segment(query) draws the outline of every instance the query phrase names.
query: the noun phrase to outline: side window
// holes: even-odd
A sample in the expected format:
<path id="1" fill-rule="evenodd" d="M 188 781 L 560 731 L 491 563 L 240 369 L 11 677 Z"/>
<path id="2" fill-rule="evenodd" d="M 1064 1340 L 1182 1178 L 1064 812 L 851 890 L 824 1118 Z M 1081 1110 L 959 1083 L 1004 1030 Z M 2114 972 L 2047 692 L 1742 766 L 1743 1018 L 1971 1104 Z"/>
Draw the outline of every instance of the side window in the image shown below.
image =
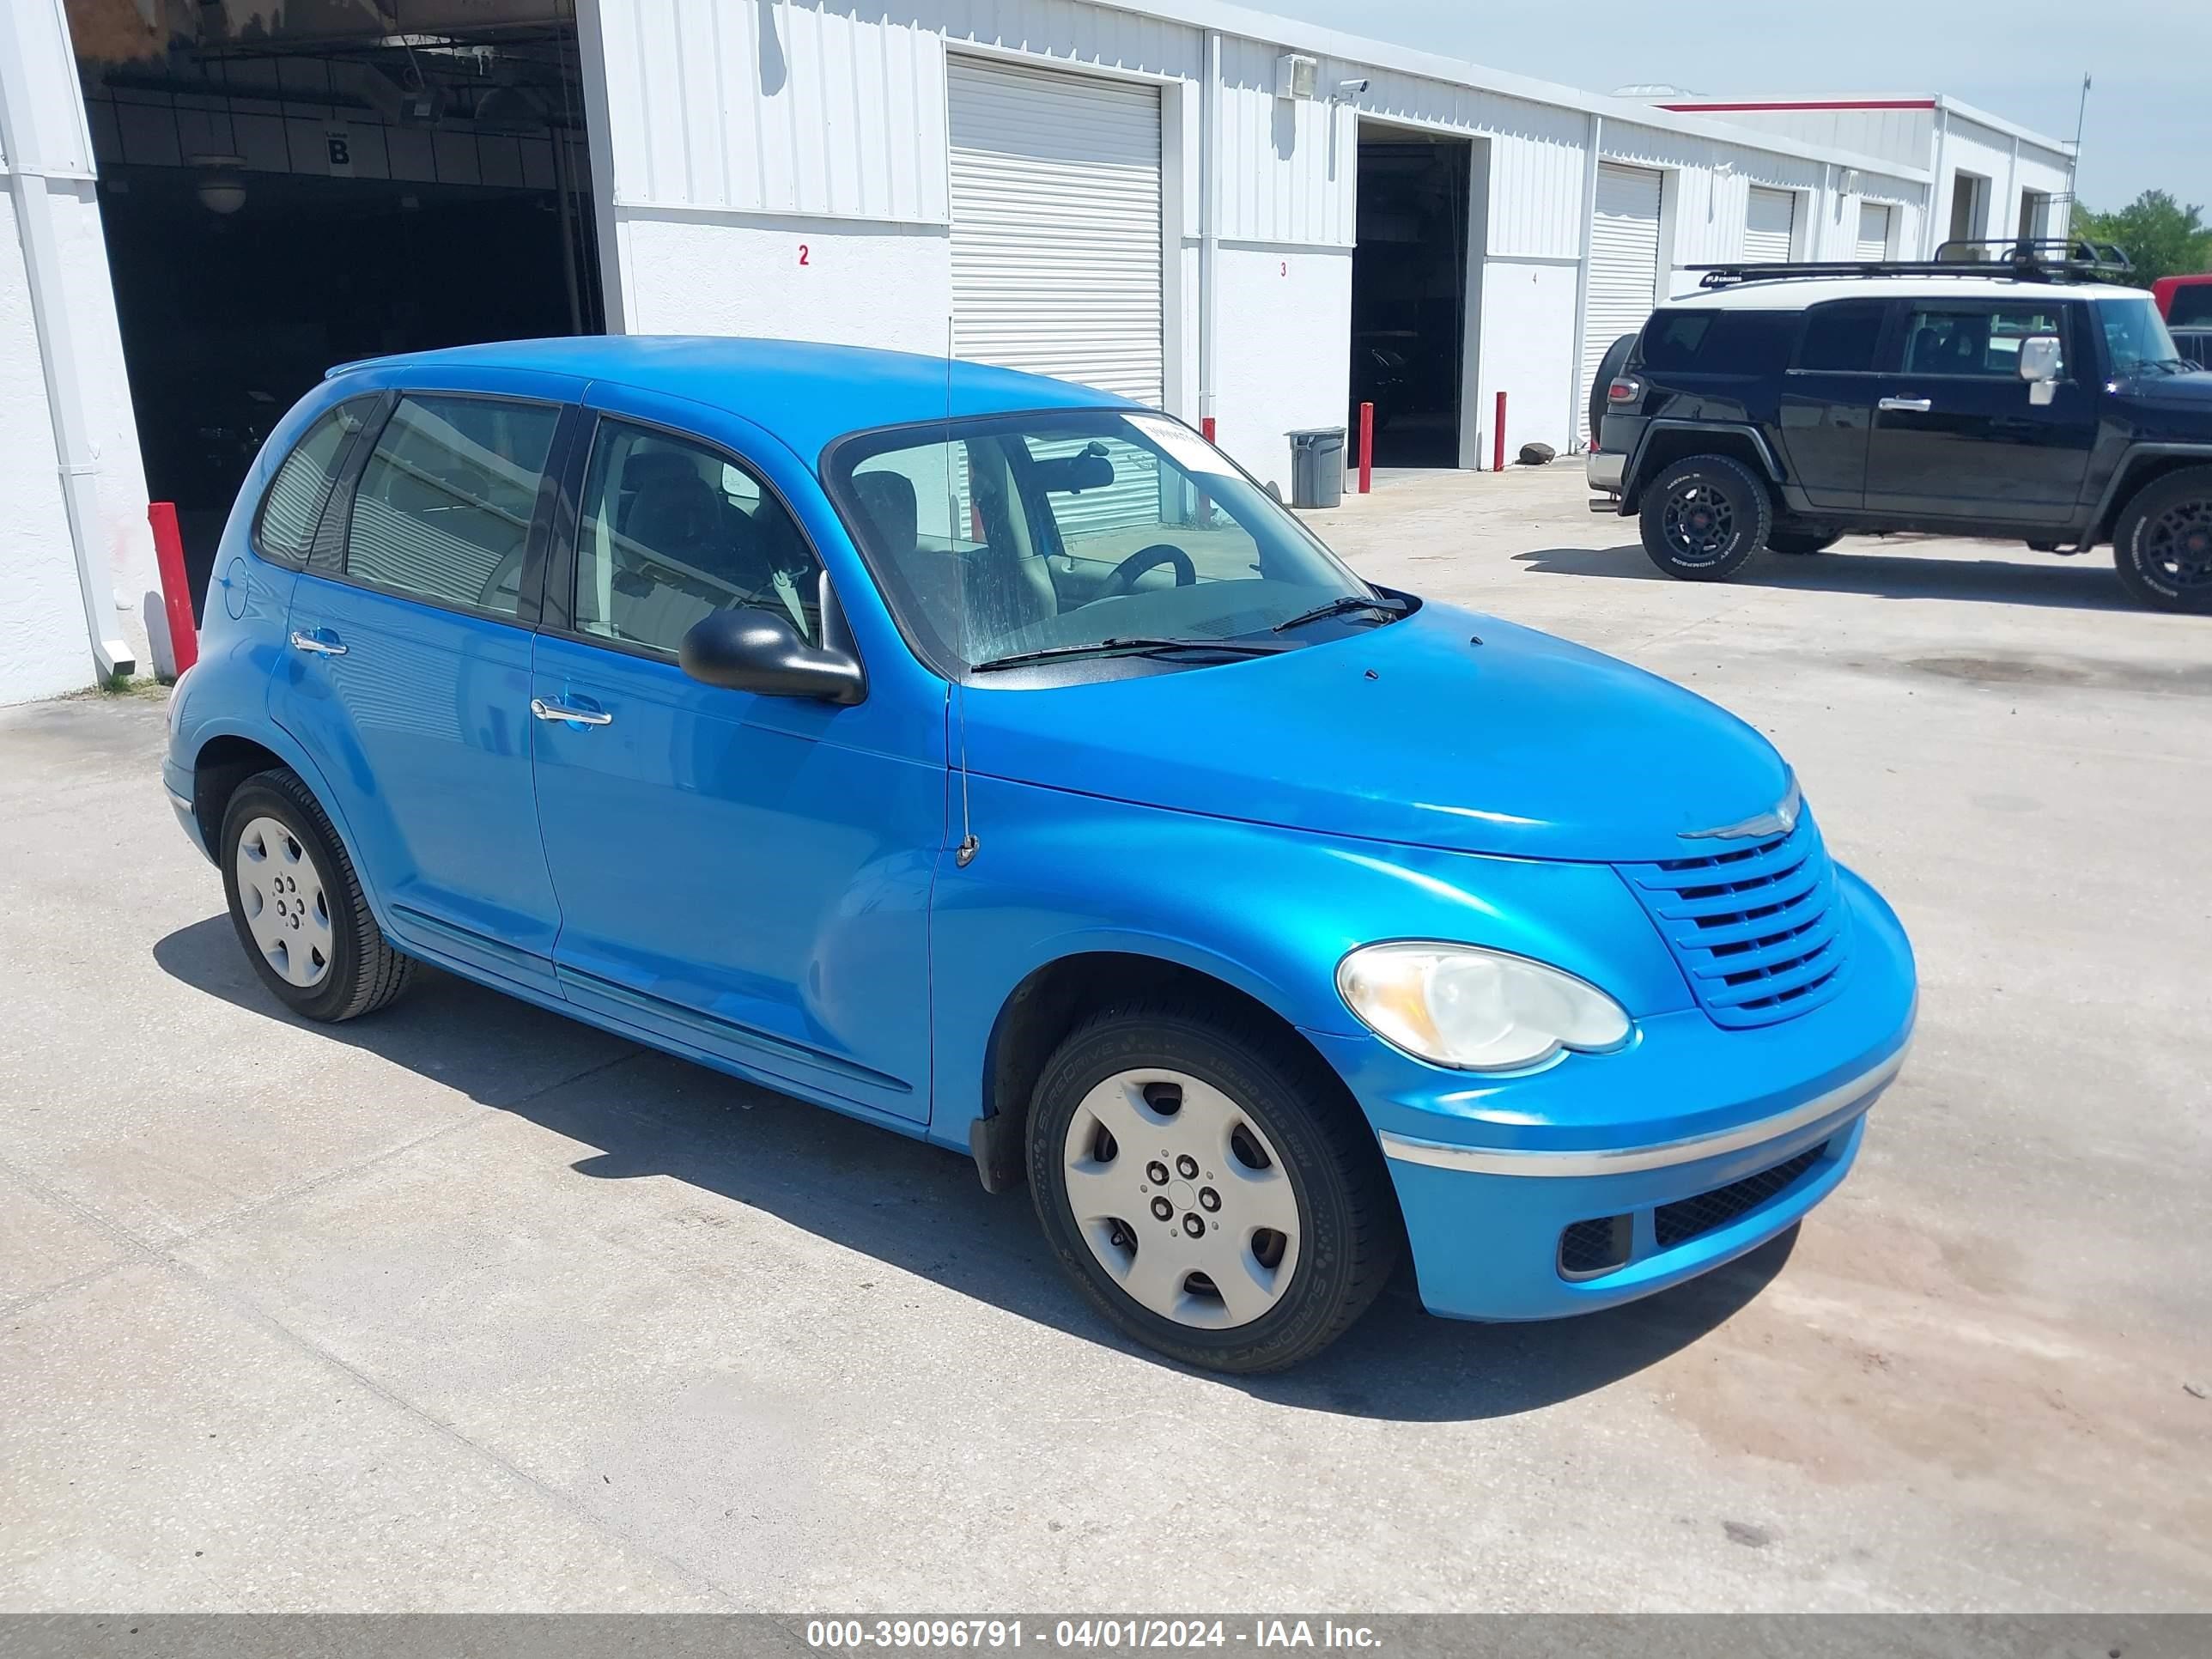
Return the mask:
<path id="1" fill-rule="evenodd" d="M 1641 361 L 1645 367 L 1660 371 L 1692 368 L 1715 318 L 1713 313 L 1668 310 L 1656 313 L 1647 325 L 1641 343 Z"/>
<path id="2" fill-rule="evenodd" d="M 374 398 L 360 398 L 338 404 L 315 420 L 280 466 L 262 501 L 255 536 L 257 548 L 266 556 L 296 563 L 307 559 L 347 440 L 358 432 L 374 405 Z"/>
<path id="3" fill-rule="evenodd" d="M 1907 373 L 1998 378 L 2016 378 L 2021 342 L 2033 334 L 2064 335 L 2063 319 L 2057 307 L 1968 310 L 1929 306 L 1915 307 L 1907 324 L 1905 368 Z"/>
<path id="4" fill-rule="evenodd" d="M 387 589 L 510 618 L 518 611 L 520 575 L 541 480 L 560 415 L 554 406 L 489 398 L 428 395 L 402 398 L 380 436 L 356 489 L 346 538 L 344 569 L 349 576 Z"/>
<path id="5" fill-rule="evenodd" d="M 1763 309 L 1740 309 L 1719 312 L 1663 311 L 1654 315 L 1642 342 L 1642 362 L 1646 368 L 1731 375 L 1754 375 L 1778 372 L 1784 366 L 1795 319 L 1790 313 Z"/>
<path id="6" fill-rule="evenodd" d="M 686 631 L 713 611 L 751 605 L 782 614 L 810 644 L 820 642 L 820 564 L 790 514 L 750 473 L 704 445 L 606 418 L 601 422 L 589 465 L 577 536 L 575 627 L 581 633 L 675 653 Z"/>
<path id="7" fill-rule="evenodd" d="M 1874 370 L 1887 306 L 1881 301 L 1845 301 L 1814 306 L 1808 310 L 1796 366 L 1802 370 L 1822 372 L 1869 372 Z"/>

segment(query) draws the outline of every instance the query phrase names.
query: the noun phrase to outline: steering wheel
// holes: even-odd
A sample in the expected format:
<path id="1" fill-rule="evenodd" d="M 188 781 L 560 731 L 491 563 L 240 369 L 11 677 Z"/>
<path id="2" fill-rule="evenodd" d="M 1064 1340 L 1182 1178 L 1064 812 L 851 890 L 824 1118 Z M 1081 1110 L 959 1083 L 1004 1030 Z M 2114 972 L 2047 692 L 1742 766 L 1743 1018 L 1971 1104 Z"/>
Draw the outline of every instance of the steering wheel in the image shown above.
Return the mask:
<path id="1" fill-rule="evenodd" d="M 1170 565 L 1175 568 L 1176 586 L 1194 586 L 1197 578 L 1193 561 L 1182 549 L 1162 542 L 1145 547 L 1122 561 L 1103 583 L 1098 598 L 1119 597 L 1133 592 L 1137 579 L 1156 567 Z"/>

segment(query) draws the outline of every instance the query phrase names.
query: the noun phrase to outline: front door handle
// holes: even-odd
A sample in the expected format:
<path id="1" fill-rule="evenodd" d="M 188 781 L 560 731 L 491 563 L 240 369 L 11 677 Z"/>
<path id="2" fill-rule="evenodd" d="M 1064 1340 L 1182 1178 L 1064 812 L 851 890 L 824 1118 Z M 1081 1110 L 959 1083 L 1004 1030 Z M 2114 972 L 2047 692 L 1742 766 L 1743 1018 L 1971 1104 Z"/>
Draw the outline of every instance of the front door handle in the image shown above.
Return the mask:
<path id="1" fill-rule="evenodd" d="M 1906 398 L 1887 397 L 1881 399 L 1878 404 L 1879 410 L 1887 412 L 1905 412 L 1925 413 L 1932 410 L 1932 399 L 1926 398 Z"/>
<path id="2" fill-rule="evenodd" d="M 549 702 L 540 698 L 533 698 L 530 704 L 531 712 L 541 720 L 569 722 L 589 726 L 603 726 L 611 724 L 613 717 L 611 714 L 595 708 L 586 708 Z"/>
<path id="3" fill-rule="evenodd" d="M 313 634 L 295 629 L 289 635 L 291 646 L 301 652 L 331 657 L 342 656 L 348 653 L 349 647 L 334 638 L 323 637 L 321 629 Z"/>

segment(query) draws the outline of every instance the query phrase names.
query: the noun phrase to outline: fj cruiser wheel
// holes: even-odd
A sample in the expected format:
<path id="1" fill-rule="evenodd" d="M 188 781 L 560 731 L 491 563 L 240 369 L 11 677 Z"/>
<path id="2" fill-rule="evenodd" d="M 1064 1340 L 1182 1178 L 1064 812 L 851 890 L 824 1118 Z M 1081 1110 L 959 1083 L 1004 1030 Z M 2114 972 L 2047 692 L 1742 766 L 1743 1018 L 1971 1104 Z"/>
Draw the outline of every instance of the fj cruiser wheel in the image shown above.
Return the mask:
<path id="1" fill-rule="evenodd" d="M 2212 611 L 2212 466 L 2197 466 L 2169 474 L 2142 489 L 2126 505 L 2115 528 L 2114 544 L 2115 568 L 2124 588 L 2140 604 L 2163 610 L 2201 613 Z"/>
<path id="2" fill-rule="evenodd" d="M 1370 1304 L 1392 1271 L 1401 1235 L 1374 1138 L 1316 1060 L 1236 1024 L 1147 1006 L 1109 1010 L 1078 1028 L 1052 1055 L 1035 1091 L 1027 1130 L 1030 1188 L 1046 1237 L 1060 1262 L 1093 1306 L 1132 1338 L 1185 1364 L 1239 1374 L 1280 1370 L 1332 1343 Z"/>
<path id="3" fill-rule="evenodd" d="M 307 1018 L 333 1022 L 350 1019 L 385 1006 L 405 989 L 413 961 L 391 949 L 370 911 L 351 862 L 318 801 L 293 772 L 276 769 L 257 774 L 239 786 L 228 805 L 219 842 L 226 896 L 236 933 L 264 983 L 289 1007 Z"/>
<path id="4" fill-rule="evenodd" d="M 1765 544 L 1771 526 L 1772 507 L 1764 484 L 1740 463 L 1723 455 L 1700 455 L 1669 465 L 1643 490 L 1640 514 L 1641 540 L 1649 556 L 1662 570 L 1685 580 L 1726 580 Z"/>
<path id="5" fill-rule="evenodd" d="M 1798 556 L 1815 555 L 1827 550 L 1841 539 L 1841 532 L 1826 532 L 1778 530 L 1771 531 L 1766 544 L 1769 550 L 1778 554 Z"/>

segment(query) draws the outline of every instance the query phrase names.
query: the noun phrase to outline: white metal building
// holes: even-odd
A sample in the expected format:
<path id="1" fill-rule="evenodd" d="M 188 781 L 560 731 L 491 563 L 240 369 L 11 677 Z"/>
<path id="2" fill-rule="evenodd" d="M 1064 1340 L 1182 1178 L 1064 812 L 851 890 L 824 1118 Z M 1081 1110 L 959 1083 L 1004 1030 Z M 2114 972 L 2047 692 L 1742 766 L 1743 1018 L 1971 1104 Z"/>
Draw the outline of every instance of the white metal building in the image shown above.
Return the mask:
<path id="1" fill-rule="evenodd" d="M 1927 96 L 1808 100 L 1673 100 L 1660 106 L 1669 112 L 1727 120 L 1811 143 L 1851 149 L 1924 171 L 1933 183 L 1934 210 L 1923 215 L 1917 241 L 1908 239 L 1872 202 L 1863 209 L 1860 246 L 1866 257 L 1933 258 L 1943 240 L 2065 235 L 2070 217 L 2075 160 L 2071 146 L 1941 94 Z"/>
<path id="2" fill-rule="evenodd" d="M 368 301 L 282 216 L 361 203 L 402 227 L 453 198 L 452 258 L 494 258 L 530 328 L 761 334 L 957 354 L 1080 380 L 1217 423 L 1219 442 L 1261 478 L 1289 484 L 1289 429 L 1346 425 L 1355 394 L 1393 403 L 1383 459 L 1464 466 L 1488 461 L 1497 393 L 1507 394 L 1506 441 L 1581 447 L 1589 380 L 1603 350 L 1703 261 L 1923 252 L 1966 176 L 2056 198 L 2051 143 L 1937 100 L 1924 112 L 1936 148 L 1917 143 L 1918 118 L 1796 131 L 1775 111 L 1686 111 L 1603 97 L 1200 0 L 336 0 L 281 11 L 258 0 L 17 0 L 0 10 L 0 124 L 13 235 L 0 238 L 0 461 L 16 532 L 0 556 L 0 702 L 88 684 L 109 653 L 150 667 L 165 661 L 143 509 L 149 488 L 176 494 L 155 432 L 191 419 L 141 362 L 151 314 L 172 340 L 198 312 L 148 308 L 202 262 L 132 252 L 155 201 L 167 237 L 196 238 L 199 202 L 261 256 L 300 259 L 286 303 L 326 308 L 293 330 L 326 361 L 363 354 L 341 324 Z M 427 259 L 379 280 L 422 283 L 373 335 L 382 349 L 502 331 L 481 317 L 423 312 L 481 283 Z M 69 40 L 92 11 L 135 6 L 160 52 L 118 64 Z M 529 255 L 462 245 L 509 210 L 563 231 Z M 254 396 L 288 404 L 313 373 L 273 357 Z"/>

